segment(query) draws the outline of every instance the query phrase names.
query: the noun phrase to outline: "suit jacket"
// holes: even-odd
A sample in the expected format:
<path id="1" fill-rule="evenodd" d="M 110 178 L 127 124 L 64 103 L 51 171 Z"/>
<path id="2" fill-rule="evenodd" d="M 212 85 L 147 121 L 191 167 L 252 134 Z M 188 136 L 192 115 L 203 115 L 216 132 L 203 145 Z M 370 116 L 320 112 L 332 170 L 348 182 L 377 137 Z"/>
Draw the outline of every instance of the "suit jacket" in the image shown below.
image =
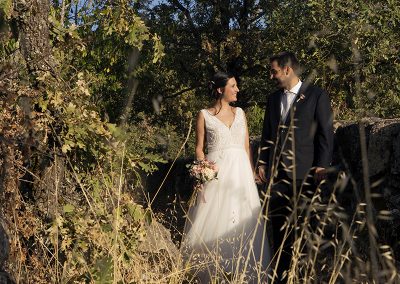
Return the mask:
<path id="1" fill-rule="evenodd" d="M 268 169 L 267 174 L 267 178 L 271 178 L 271 175 L 276 174 L 271 170 L 276 168 L 279 162 L 283 162 L 286 168 L 290 169 L 288 176 L 293 179 L 304 179 L 312 167 L 322 167 L 326 168 L 330 166 L 332 160 L 333 144 L 333 116 L 328 95 L 322 89 L 304 82 L 303 83 L 292 105 L 285 121 L 281 123 L 281 113 L 280 106 L 283 89 L 279 90 L 268 97 L 267 102 L 263 125 L 262 136 L 260 143 L 260 149 L 259 164 L 266 164 Z"/>

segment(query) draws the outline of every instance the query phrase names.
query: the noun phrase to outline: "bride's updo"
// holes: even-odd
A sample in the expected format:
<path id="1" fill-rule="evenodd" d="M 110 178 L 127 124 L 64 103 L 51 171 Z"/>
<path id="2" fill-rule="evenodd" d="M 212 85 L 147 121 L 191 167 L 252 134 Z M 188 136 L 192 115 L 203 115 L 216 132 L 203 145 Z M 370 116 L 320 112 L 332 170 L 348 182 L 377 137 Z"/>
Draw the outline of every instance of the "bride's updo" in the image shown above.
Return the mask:
<path id="1" fill-rule="evenodd" d="M 212 78 L 209 82 L 209 95 L 215 99 L 218 100 L 222 98 L 222 94 L 218 93 L 218 88 L 224 88 L 229 80 L 234 77 L 232 74 L 229 74 L 219 71 L 214 74 Z"/>

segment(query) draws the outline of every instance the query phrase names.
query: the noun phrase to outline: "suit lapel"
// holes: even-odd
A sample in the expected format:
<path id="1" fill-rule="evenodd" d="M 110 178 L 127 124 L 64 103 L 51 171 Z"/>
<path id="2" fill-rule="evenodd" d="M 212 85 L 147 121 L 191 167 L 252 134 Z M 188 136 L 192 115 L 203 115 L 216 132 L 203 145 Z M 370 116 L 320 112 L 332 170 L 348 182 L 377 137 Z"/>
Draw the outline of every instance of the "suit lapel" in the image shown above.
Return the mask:
<path id="1" fill-rule="evenodd" d="M 276 125 L 279 125 L 281 120 L 281 101 L 283 93 L 283 88 L 282 90 L 279 95 L 280 96 L 276 96 L 275 101 L 273 103 L 273 108 L 275 115 L 274 120 L 275 118 Z"/>

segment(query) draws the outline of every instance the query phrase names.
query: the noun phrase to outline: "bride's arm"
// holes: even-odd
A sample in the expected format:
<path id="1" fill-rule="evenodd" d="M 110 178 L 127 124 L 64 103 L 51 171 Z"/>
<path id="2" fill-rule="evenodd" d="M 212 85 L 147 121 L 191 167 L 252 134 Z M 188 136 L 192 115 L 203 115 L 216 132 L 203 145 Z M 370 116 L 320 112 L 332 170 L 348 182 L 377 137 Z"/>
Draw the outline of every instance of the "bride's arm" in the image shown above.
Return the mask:
<path id="1" fill-rule="evenodd" d="M 197 117 L 196 128 L 196 144 L 195 151 L 196 159 L 199 160 L 203 160 L 205 157 L 204 151 L 205 137 L 205 120 L 203 115 L 201 111 L 200 111 Z"/>
<path id="2" fill-rule="evenodd" d="M 245 145 L 245 149 L 248 155 L 253 173 L 255 172 L 255 168 L 254 167 L 252 151 L 250 147 L 249 136 L 247 120 L 245 115 L 244 114 L 245 126 L 246 130 Z"/>

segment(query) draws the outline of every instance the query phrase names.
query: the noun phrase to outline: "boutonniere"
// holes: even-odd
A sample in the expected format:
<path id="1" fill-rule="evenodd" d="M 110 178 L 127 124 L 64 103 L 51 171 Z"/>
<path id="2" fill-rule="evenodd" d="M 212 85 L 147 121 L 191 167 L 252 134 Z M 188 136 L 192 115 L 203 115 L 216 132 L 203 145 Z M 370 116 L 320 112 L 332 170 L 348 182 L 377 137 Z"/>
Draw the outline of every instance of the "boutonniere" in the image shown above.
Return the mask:
<path id="1" fill-rule="evenodd" d="M 301 100 L 304 100 L 305 98 L 304 94 L 300 94 L 299 98 L 296 100 L 296 104 L 297 103 Z"/>

